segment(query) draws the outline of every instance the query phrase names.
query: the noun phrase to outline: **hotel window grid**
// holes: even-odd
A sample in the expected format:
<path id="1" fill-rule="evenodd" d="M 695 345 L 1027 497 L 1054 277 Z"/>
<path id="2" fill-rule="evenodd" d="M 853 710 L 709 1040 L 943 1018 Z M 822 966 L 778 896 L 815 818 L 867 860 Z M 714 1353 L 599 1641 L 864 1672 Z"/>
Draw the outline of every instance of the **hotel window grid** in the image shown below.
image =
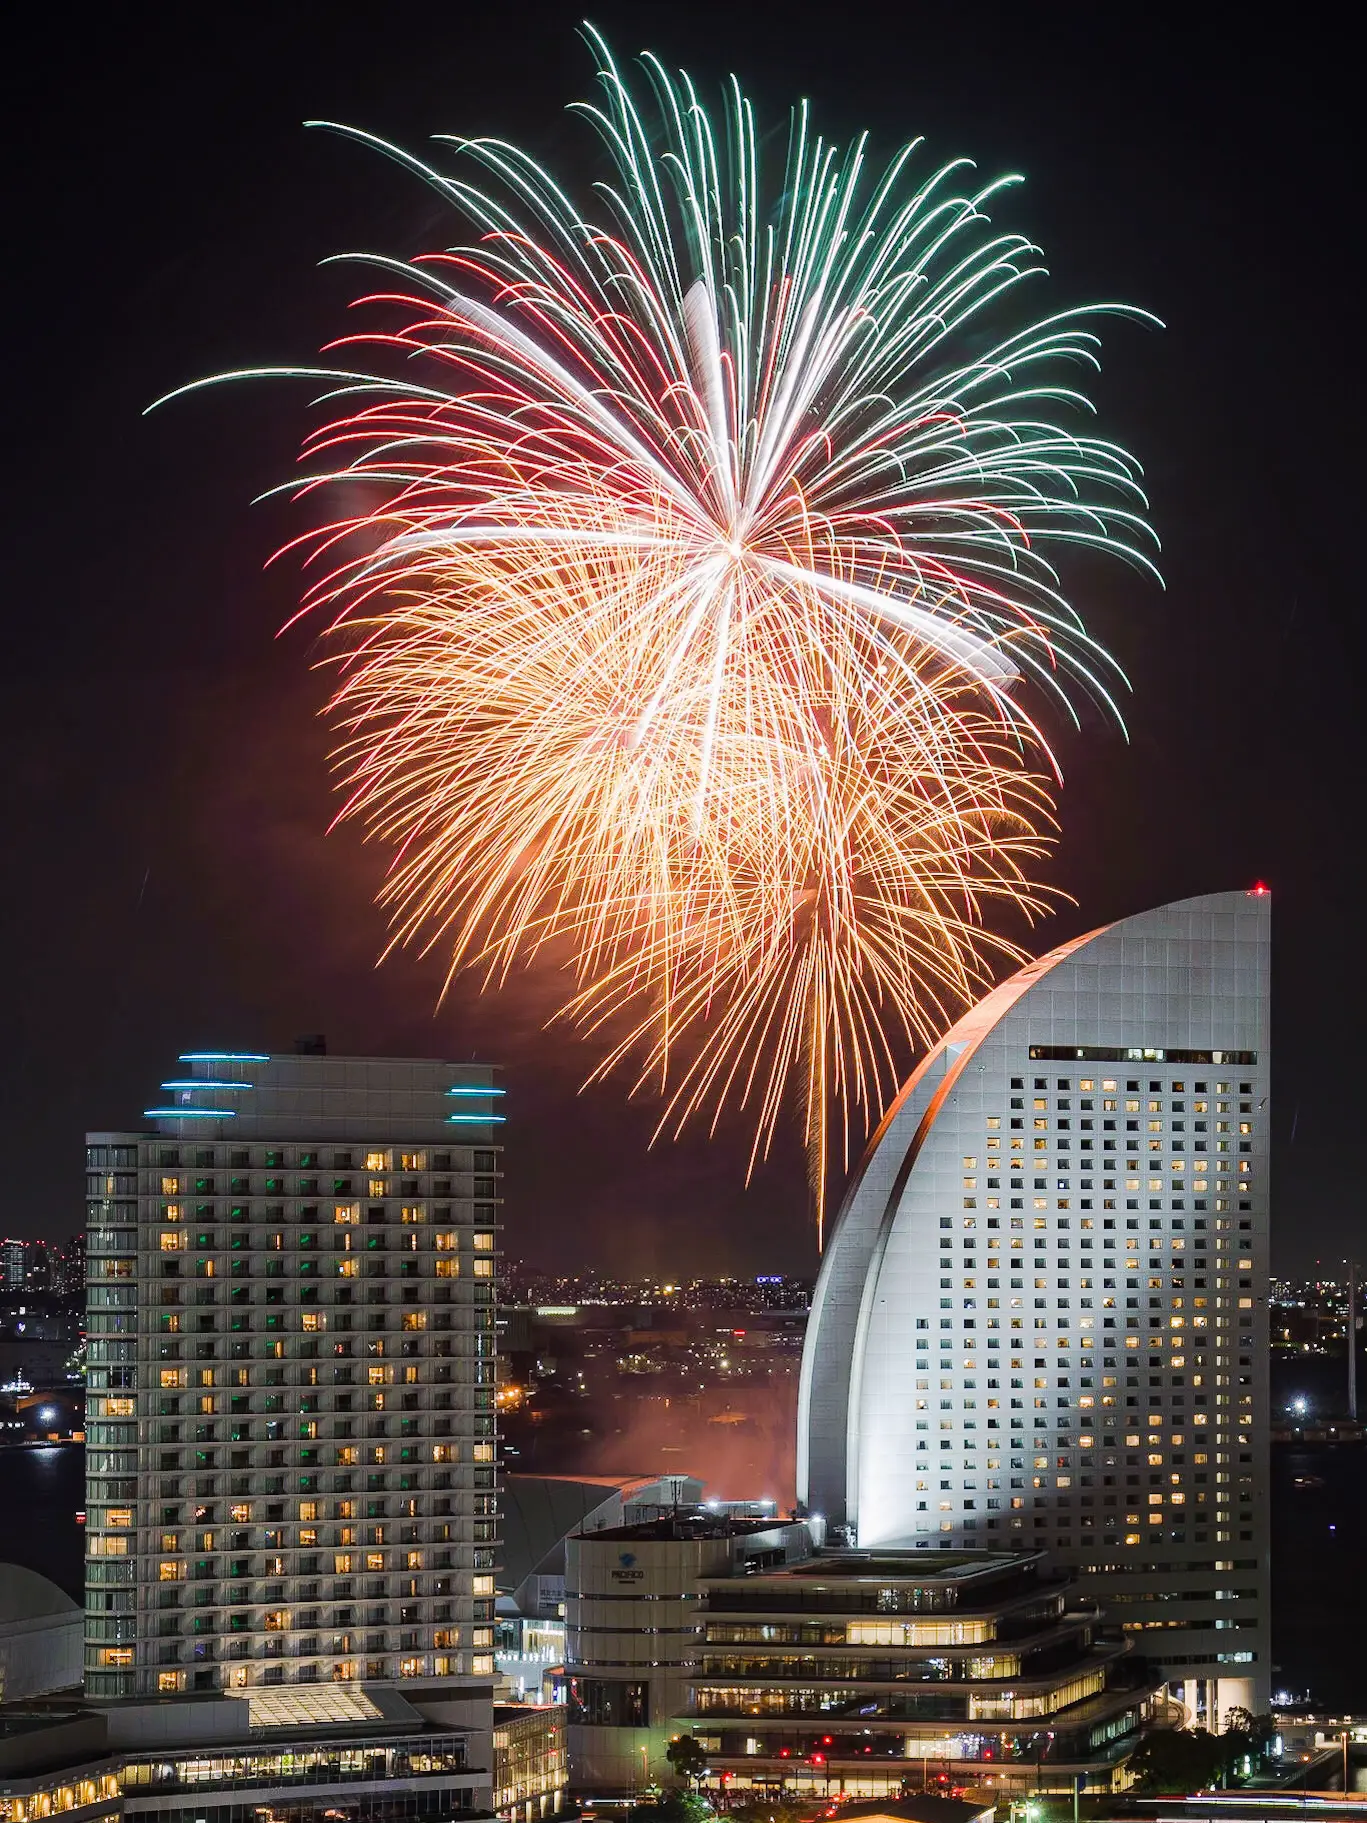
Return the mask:
<path id="1" fill-rule="evenodd" d="M 495 1129 L 462 1128 L 428 1146 L 387 1140 L 378 1122 L 368 1138 L 339 1140 L 261 1137 L 246 1116 L 209 1134 L 167 1117 L 155 1133 L 91 1135 L 87 1150 L 90 1417 L 87 1432 L 87 1694 L 97 1698 L 386 1678 L 436 1680 L 492 1674 L 492 1601 L 483 1588 L 495 1554 L 487 1513 L 494 1491 L 494 1287 L 487 1278 L 440 1275 L 441 1263 L 494 1265 L 501 1165 Z M 416 1098 L 490 1079 L 453 1065 L 412 1065 L 409 1076 L 435 1078 Z M 269 1106 L 271 1064 L 289 1082 L 314 1059 L 253 1060 L 255 1109 Z M 382 1073 L 389 1060 L 319 1060 Z M 216 1102 L 213 1065 L 195 1099 Z M 135 1268 L 109 1288 L 111 1261 Z M 169 1229 L 166 1195 L 184 1198 Z"/>
<path id="2" fill-rule="evenodd" d="M 916 1310 L 939 1309 L 914 1319 L 912 1485 L 904 1542 L 924 1547 L 1045 1545 L 1107 1593 L 1131 1569 L 1145 1612 L 1123 1623 L 1134 1632 L 1161 1627 L 1173 1647 L 1202 1645 L 1201 1653 L 1145 1647 L 1155 1656 L 1237 1678 L 1255 1661 L 1265 1677 L 1266 1443 L 1267 1128 L 1266 1056 L 1253 1049 L 1125 1057 L 1096 1045 L 1085 1058 L 1042 1057 L 1024 1042 L 946 1134 L 930 1193 L 941 1211 L 924 1241 L 910 1240 L 908 1285 L 935 1284 L 933 1301 L 910 1289 Z M 964 1158 L 985 1156 L 986 1172 L 970 1193 L 946 1196 L 948 1172 Z M 1241 1590 L 1217 1603 L 1213 1585 L 1238 1571 Z M 1178 1618 L 1165 1606 L 1175 1586 L 1187 1599 Z"/>

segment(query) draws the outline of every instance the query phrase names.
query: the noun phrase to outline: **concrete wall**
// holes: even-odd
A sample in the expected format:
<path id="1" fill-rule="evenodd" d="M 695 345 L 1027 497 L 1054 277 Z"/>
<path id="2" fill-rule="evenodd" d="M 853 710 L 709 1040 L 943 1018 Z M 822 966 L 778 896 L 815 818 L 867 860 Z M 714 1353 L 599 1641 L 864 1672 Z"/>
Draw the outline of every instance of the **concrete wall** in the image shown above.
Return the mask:
<path id="1" fill-rule="evenodd" d="M 79 1688 L 82 1676 L 83 1614 L 75 1608 L 68 1614 L 51 1615 L 0 1624 L 0 1701 L 12 1702 Z"/>

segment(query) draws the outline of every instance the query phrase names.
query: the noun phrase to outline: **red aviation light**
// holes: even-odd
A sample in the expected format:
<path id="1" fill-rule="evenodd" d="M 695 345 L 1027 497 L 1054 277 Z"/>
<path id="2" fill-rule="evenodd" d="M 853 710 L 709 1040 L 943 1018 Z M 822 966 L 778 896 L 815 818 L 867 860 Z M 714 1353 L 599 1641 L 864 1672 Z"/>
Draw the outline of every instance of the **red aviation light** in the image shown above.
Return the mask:
<path id="1" fill-rule="evenodd" d="M 1259 879 L 1246 895 L 1259 897 L 1266 896 L 1270 896 L 1270 889 L 1265 882 Z"/>

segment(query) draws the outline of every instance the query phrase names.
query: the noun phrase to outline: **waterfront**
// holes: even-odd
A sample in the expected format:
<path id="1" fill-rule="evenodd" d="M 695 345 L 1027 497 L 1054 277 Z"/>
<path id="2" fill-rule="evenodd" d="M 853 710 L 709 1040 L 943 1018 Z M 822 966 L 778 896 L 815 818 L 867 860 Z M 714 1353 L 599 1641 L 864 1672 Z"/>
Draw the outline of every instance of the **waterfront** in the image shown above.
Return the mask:
<path id="1" fill-rule="evenodd" d="M 50 1578 L 78 1601 L 83 1601 L 83 1533 L 74 1516 L 84 1505 L 84 1448 L 80 1443 L 39 1447 L 8 1448 L 0 1452 L 0 1561 L 20 1563 Z"/>

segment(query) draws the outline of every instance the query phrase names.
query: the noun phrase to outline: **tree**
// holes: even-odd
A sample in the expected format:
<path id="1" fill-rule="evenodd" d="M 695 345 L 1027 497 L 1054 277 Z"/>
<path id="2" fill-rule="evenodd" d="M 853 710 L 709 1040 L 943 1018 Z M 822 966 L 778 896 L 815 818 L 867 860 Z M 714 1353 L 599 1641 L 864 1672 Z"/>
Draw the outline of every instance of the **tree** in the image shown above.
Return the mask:
<path id="1" fill-rule="evenodd" d="M 1146 1735 L 1130 1761 L 1130 1770 L 1136 1774 L 1140 1790 L 1149 1793 L 1187 1793 L 1208 1786 L 1225 1765 L 1227 1750 L 1225 1741 L 1203 1729 L 1189 1730 L 1158 1728 Z"/>
<path id="2" fill-rule="evenodd" d="M 1276 1732 L 1276 1723 L 1271 1715 L 1256 1716 L 1246 1708 L 1232 1707 L 1225 1715 L 1225 1733 L 1219 1737 L 1224 1751 L 1224 1770 L 1226 1779 L 1237 1771 L 1242 1761 L 1260 1762 L 1266 1759 L 1271 1742 Z"/>
<path id="3" fill-rule="evenodd" d="M 713 1815 L 710 1806 L 703 1797 L 690 1791 L 673 1790 L 665 1794 L 661 1798 L 633 1806 L 629 1814 L 629 1823 L 712 1823 Z"/>
<path id="4" fill-rule="evenodd" d="M 666 1749 L 666 1757 L 676 1776 L 692 1785 L 707 1772 L 709 1755 L 698 1739 L 690 1734 L 685 1734 L 672 1739 Z"/>

